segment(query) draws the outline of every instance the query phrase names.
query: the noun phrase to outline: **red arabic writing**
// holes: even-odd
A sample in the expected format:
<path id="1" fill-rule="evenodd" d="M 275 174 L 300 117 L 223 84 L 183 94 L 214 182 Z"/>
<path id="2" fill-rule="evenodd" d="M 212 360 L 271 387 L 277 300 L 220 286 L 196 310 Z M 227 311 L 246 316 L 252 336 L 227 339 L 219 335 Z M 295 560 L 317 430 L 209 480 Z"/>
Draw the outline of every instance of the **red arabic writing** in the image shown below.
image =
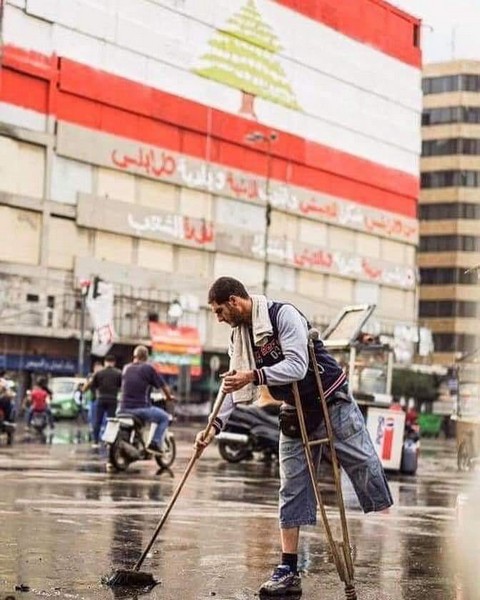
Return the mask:
<path id="1" fill-rule="evenodd" d="M 145 149 L 139 146 L 137 156 L 131 156 L 127 154 L 119 156 L 117 150 L 113 150 L 111 157 L 113 164 L 123 170 L 125 169 L 136 168 L 143 170 L 148 175 L 152 175 L 156 177 L 170 177 L 175 173 L 176 167 L 176 162 L 174 157 L 163 151 L 159 152 L 152 149 Z"/>
<path id="2" fill-rule="evenodd" d="M 188 217 L 184 217 L 184 236 L 186 240 L 193 241 L 202 245 L 212 243 L 214 240 L 214 234 L 213 225 L 204 221 L 200 223 L 193 223 Z"/>

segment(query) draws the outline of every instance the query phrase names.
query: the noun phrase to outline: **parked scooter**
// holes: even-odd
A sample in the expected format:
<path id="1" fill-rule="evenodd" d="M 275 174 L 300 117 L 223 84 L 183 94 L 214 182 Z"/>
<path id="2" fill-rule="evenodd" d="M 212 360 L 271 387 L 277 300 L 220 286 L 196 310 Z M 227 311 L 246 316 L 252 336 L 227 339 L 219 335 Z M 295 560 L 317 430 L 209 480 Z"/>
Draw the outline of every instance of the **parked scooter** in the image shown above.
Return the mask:
<path id="1" fill-rule="evenodd" d="M 278 457 L 279 447 L 279 436 L 278 407 L 261 407 L 254 405 L 239 405 L 235 408 L 228 421 L 224 430 L 216 437 L 220 454 L 222 458 L 231 463 L 235 463 L 252 458 L 255 453 L 261 453 L 266 461 Z"/>
<path id="2" fill-rule="evenodd" d="M 146 449 L 153 437 L 157 424 L 152 422 L 148 428 L 145 422 L 137 417 L 127 412 L 117 414 L 115 417 L 108 419 L 102 439 L 108 447 L 109 462 L 117 471 L 125 471 L 130 464 L 139 460 L 147 460 L 153 458 L 161 469 L 169 468 L 173 463 L 176 457 L 176 444 L 174 434 L 169 428 L 174 418 L 166 400 L 162 394 L 157 393 L 151 396 L 153 403 L 168 412 L 170 421 L 169 426 L 166 430 L 162 444 L 162 455 L 152 454 Z"/>

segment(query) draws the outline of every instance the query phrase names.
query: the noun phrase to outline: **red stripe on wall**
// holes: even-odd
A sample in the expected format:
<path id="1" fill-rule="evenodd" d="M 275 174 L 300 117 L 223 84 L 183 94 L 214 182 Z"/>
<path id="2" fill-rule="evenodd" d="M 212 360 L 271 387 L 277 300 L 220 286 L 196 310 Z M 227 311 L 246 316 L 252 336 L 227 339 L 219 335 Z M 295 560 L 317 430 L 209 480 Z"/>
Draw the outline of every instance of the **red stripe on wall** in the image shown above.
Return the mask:
<path id="1" fill-rule="evenodd" d="M 48 105 L 49 83 L 47 80 L 31 76 L 20 72 L 4 68 L 0 70 L 1 94 L 2 101 L 20 106 L 24 108 L 40 112 L 44 114 L 48 113 Z"/>
<path id="2" fill-rule="evenodd" d="M 58 119 L 187 154 L 202 159 L 208 158 L 213 162 L 265 176 L 267 169 L 266 145 L 251 145 L 244 138 L 251 130 L 270 132 L 257 123 L 99 70 L 62 58 L 52 64 L 51 81 L 59 83 L 50 87 L 50 110 L 46 109 L 45 98 L 37 88 L 36 79 L 4 67 L 6 87 L 0 93 L 8 102 L 43 112 L 55 112 Z M 272 146 L 272 177 L 283 181 L 415 218 L 419 185 L 416 177 L 284 132 L 279 132 L 278 140 Z M 6 46 L 3 66 L 9 66 L 10 47 Z M 19 50 L 15 48 L 15 68 L 19 69 Z M 14 83 L 20 74 L 23 78 L 21 87 Z M 29 80 L 35 93 L 29 94 Z M 25 61 L 29 61 L 29 54 L 25 53 Z"/>
<path id="3" fill-rule="evenodd" d="M 421 51 L 419 45 L 415 45 L 415 39 L 419 36 L 420 20 L 381 0 L 277 0 L 278 3 L 311 19 L 321 23 L 363 43 L 368 44 L 385 53 L 403 62 L 420 68 L 422 63 Z"/>

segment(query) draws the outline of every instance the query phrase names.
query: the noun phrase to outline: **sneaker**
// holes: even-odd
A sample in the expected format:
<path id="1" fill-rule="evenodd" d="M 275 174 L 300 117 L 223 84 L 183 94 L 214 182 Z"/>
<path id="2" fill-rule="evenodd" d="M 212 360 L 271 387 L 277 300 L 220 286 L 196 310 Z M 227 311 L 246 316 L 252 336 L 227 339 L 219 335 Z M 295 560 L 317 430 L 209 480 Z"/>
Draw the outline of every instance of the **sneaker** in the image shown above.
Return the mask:
<path id="1" fill-rule="evenodd" d="M 302 591 L 301 584 L 301 579 L 297 572 L 296 574 L 288 565 L 278 565 L 274 570 L 269 580 L 262 584 L 259 590 L 260 595 L 264 596 L 278 596 L 293 595 L 300 596 Z"/>
<path id="2" fill-rule="evenodd" d="M 116 470 L 115 466 L 111 463 L 107 463 L 106 466 L 106 471 L 107 473 L 111 473 L 116 472 Z"/>
<path id="3" fill-rule="evenodd" d="M 146 448 L 148 452 L 152 452 L 151 453 L 160 455 L 163 454 L 162 448 L 161 448 L 157 442 L 152 441 Z"/>
<path id="4" fill-rule="evenodd" d="M 100 444 L 95 442 L 91 444 L 91 448 L 94 449 L 98 449 L 100 448 Z"/>

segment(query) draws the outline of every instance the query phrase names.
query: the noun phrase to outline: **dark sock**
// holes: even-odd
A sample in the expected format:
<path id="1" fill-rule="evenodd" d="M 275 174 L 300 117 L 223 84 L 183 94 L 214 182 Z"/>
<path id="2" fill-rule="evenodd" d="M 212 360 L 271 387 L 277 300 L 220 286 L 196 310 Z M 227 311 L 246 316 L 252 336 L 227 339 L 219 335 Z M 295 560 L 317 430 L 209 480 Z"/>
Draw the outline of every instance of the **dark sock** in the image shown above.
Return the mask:
<path id="1" fill-rule="evenodd" d="M 281 564 L 288 565 L 293 572 L 297 574 L 297 562 L 298 556 L 297 554 L 283 553 L 282 554 Z"/>

